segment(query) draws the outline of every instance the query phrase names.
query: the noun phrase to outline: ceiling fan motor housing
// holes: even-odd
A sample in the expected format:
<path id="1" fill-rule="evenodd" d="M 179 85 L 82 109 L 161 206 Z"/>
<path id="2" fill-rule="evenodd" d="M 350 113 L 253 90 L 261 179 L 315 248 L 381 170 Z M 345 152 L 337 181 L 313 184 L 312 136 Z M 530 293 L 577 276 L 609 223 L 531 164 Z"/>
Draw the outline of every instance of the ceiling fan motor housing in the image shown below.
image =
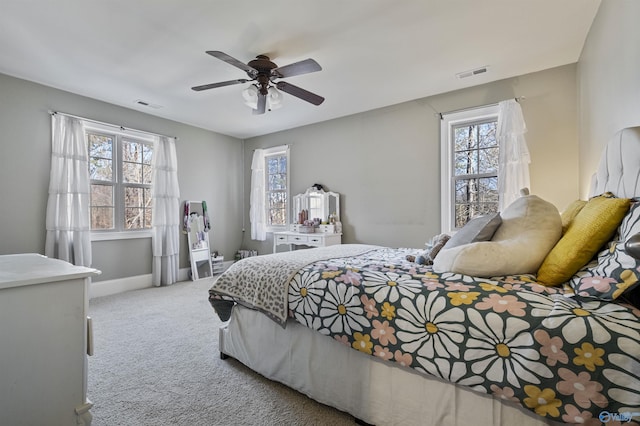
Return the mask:
<path id="1" fill-rule="evenodd" d="M 253 60 L 248 62 L 249 66 L 255 69 L 260 73 L 264 73 L 269 74 L 272 69 L 277 68 L 277 66 L 275 63 L 271 62 L 269 57 L 265 55 L 259 55 Z"/>
<path id="2" fill-rule="evenodd" d="M 253 60 L 247 64 L 258 72 L 255 78 L 259 86 L 259 91 L 261 95 L 266 96 L 268 93 L 268 88 L 271 81 L 271 71 L 277 67 L 276 63 L 271 62 L 269 57 L 265 55 L 259 55 Z M 251 78 L 252 76 L 248 73 Z"/>

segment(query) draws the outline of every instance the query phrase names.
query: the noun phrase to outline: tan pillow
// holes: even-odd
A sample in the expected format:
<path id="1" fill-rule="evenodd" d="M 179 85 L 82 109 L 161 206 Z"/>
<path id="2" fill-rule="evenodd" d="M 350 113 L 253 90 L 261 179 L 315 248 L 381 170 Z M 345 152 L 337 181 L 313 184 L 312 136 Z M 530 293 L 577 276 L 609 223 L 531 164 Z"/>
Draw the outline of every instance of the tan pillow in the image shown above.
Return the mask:
<path id="1" fill-rule="evenodd" d="M 587 201 L 578 199 L 569 204 L 561 214 L 563 235 L 565 233 L 570 225 L 577 215 L 587 203 Z"/>
<path id="2" fill-rule="evenodd" d="M 535 273 L 545 257 L 561 236 L 562 225 L 560 215 L 556 207 L 552 204 L 534 195 L 529 195 L 518 198 L 501 213 L 502 223 L 493 236 L 491 241 L 476 242 L 459 246 L 449 249 L 445 247 L 439 252 L 434 261 L 434 271 L 439 273 L 446 272 L 453 272 L 480 277 L 488 277 L 515 274 Z"/>
<path id="3" fill-rule="evenodd" d="M 582 267 L 588 263 L 605 243 L 611 239 L 629 209 L 630 199 L 599 197 L 591 198 L 575 217 L 563 236 L 545 258 L 538 271 L 538 281 L 551 286 L 566 282 Z"/>

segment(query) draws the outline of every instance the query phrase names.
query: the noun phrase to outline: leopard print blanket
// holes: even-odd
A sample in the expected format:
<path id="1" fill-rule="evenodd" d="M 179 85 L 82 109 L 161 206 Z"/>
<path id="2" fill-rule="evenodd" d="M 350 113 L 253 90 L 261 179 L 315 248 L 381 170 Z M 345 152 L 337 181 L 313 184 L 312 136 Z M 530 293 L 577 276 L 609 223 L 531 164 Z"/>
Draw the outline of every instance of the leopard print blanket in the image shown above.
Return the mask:
<path id="1" fill-rule="evenodd" d="M 281 325 L 285 325 L 288 314 L 288 307 L 287 298 L 289 282 L 300 268 L 317 261 L 360 255 L 368 251 L 380 248 L 379 246 L 359 244 L 345 244 L 257 256 L 245 258 L 235 263 L 221 275 L 216 280 L 209 292 L 212 296 L 227 300 L 232 300 L 238 303 L 263 312 Z"/>

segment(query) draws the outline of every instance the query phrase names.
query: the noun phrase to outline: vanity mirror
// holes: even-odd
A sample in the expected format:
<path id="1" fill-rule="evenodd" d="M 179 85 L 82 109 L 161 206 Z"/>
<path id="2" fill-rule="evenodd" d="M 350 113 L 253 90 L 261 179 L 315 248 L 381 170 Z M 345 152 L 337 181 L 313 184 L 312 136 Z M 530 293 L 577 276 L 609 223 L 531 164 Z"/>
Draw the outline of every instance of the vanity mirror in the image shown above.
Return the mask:
<path id="1" fill-rule="evenodd" d="M 291 224 L 288 231 L 274 232 L 273 252 L 276 252 L 277 246 L 281 244 L 289 245 L 291 250 L 294 246 L 322 247 L 341 243 L 340 200 L 340 193 L 324 191 L 321 185 L 314 185 L 301 194 L 295 195 L 292 199 L 292 209 Z"/>
<path id="2" fill-rule="evenodd" d="M 303 224 L 305 220 L 318 221 L 322 224 L 334 224 L 340 221 L 340 206 L 339 193 L 329 191 L 329 192 L 324 191 L 321 187 L 313 186 L 307 189 L 305 193 L 295 195 L 293 199 L 292 224 Z"/>

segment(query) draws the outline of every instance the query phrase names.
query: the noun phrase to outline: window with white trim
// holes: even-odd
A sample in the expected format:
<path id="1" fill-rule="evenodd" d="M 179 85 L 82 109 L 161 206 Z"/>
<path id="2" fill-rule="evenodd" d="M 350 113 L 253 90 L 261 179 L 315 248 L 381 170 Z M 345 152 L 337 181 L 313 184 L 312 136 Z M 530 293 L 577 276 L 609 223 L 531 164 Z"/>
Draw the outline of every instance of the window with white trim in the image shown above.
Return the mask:
<path id="1" fill-rule="evenodd" d="M 441 124 L 442 172 L 442 232 L 450 232 L 462 227 L 473 217 L 498 211 L 498 176 L 499 148 L 496 136 L 498 113 L 498 105 L 445 114 Z"/>
<path id="2" fill-rule="evenodd" d="M 277 231 L 286 229 L 288 222 L 289 200 L 289 151 L 287 145 L 265 149 L 265 202 L 267 226 L 267 231 Z"/>
<path id="3" fill-rule="evenodd" d="M 151 199 L 151 185 L 152 173 L 151 164 L 153 153 L 153 136 L 135 133 L 134 135 L 115 132 L 107 126 L 85 125 L 85 133 L 88 145 L 91 192 L 90 201 L 91 227 L 92 231 L 101 232 L 141 231 L 151 229 L 152 208 Z"/>

